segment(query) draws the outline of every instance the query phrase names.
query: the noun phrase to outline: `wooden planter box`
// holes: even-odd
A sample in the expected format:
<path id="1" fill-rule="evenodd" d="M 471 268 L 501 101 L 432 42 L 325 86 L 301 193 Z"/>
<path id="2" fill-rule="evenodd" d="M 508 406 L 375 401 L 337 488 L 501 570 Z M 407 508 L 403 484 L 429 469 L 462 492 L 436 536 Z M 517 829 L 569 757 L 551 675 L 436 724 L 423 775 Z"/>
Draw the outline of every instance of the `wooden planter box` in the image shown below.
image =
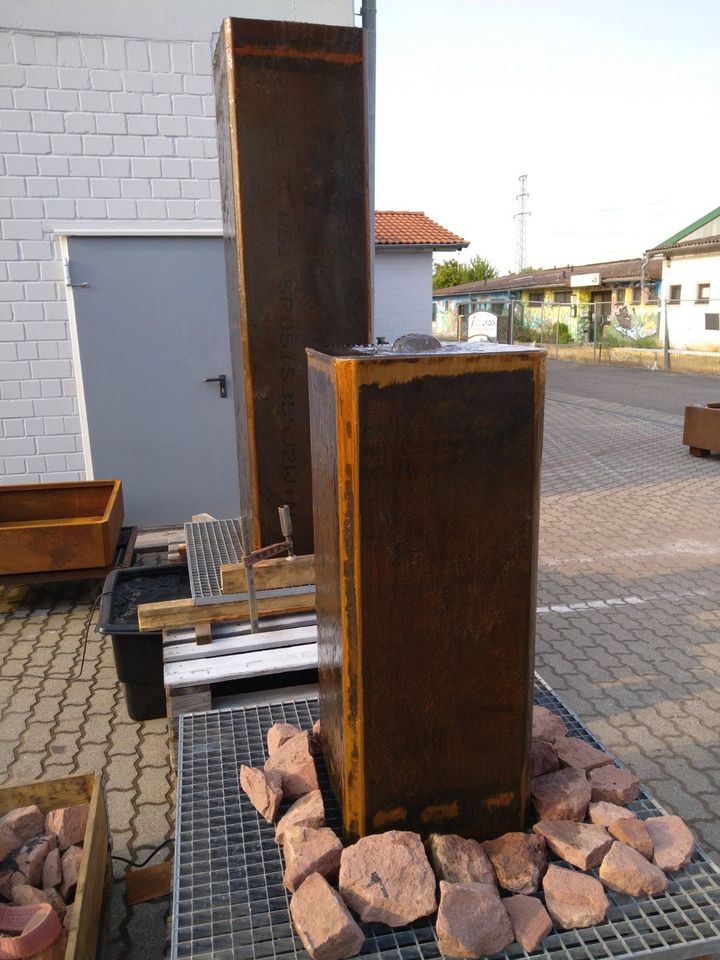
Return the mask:
<path id="1" fill-rule="evenodd" d="M 96 481 L 0 486 L 0 574 L 20 574 L 47 571 L 82 569 L 111 565 L 123 520 L 122 486 L 120 480 Z"/>
<path id="2" fill-rule="evenodd" d="M 46 780 L 22 785 L 10 784 L 0 789 L 0 816 L 17 807 L 36 804 L 45 815 L 53 809 L 90 802 L 90 810 L 83 848 L 83 852 L 64 960 L 94 960 L 106 880 L 106 870 L 108 847 L 108 826 L 104 794 L 100 777 L 93 773 L 83 773 L 64 778 Z"/>
<path id="3" fill-rule="evenodd" d="M 689 447 L 690 454 L 696 456 L 708 456 L 712 452 L 720 452 L 720 403 L 710 403 L 703 406 L 697 405 L 688 405 L 685 409 L 683 443 Z"/>

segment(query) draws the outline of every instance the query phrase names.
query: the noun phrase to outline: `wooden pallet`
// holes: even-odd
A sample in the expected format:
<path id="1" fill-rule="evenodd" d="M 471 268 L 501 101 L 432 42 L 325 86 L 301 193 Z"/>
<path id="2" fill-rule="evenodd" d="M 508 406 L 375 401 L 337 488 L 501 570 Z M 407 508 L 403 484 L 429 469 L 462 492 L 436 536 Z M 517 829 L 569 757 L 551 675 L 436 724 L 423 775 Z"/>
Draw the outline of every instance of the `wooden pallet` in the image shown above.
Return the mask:
<path id="1" fill-rule="evenodd" d="M 313 616 L 294 615 L 261 621 L 261 631 L 253 635 L 246 625 L 234 624 L 230 626 L 218 624 L 212 627 L 212 644 L 198 647 L 193 629 L 170 629 L 163 632 L 164 679 L 168 720 L 172 727 L 173 735 L 177 735 L 178 719 L 182 713 L 206 711 L 212 708 L 213 688 L 228 681 L 262 678 L 275 674 L 302 671 L 317 668 L 317 629 Z"/>

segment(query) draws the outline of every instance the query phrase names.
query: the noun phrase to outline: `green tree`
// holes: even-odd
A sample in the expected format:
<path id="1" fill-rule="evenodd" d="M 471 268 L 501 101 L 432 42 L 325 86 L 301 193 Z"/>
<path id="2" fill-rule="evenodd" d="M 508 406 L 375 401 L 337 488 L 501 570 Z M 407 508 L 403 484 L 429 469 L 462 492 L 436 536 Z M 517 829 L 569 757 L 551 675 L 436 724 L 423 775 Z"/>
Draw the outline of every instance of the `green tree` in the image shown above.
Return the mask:
<path id="1" fill-rule="evenodd" d="M 494 278 L 499 275 L 497 269 L 491 265 L 489 261 L 479 256 L 476 256 L 466 263 L 453 259 L 435 265 L 433 275 L 433 289 L 437 289 Z"/>

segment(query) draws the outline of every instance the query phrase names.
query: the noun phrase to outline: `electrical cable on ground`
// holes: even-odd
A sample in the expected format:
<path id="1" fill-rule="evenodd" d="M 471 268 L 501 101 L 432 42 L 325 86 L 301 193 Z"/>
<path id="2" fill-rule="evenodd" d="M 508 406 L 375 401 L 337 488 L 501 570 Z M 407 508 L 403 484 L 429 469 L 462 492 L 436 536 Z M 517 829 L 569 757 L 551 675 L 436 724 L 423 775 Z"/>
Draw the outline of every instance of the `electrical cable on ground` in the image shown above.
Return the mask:
<path id="1" fill-rule="evenodd" d="M 111 855 L 111 859 L 125 863 L 134 868 L 140 868 L 144 866 L 161 850 L 166 847 L 173 844 L 175 840 L 169 839 L 159 845 L 142 861 L 138 863 L 121 856 L 115 854 Z"/>

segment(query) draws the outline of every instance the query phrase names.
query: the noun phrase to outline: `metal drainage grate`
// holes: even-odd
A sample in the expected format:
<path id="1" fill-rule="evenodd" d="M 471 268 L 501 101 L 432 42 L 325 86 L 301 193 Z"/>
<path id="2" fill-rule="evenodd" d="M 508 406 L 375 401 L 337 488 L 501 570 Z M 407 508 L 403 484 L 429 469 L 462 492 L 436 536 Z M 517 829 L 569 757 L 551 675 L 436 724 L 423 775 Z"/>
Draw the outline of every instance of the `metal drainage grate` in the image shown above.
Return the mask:
<path id="1" fill-rule="evenodd" d="M 284 703 L 184 715 L 180 719 L 178 791 L 171 960 L 309 960 L 293 931 L 289 916 L 289 896 L 282 884 L 283 866 L 280 849 L 274 842 L 274 828 L 261 819 L 239 788 L 238 764 L 263 765 L 265 758 L 265 732 L 274 721 L 288 722 L 307 730 L 318 717 L 317 699 L 300 699 Z M 666 894 L 638 899 L 607 892 L 611 905 L 605 923 L 588 929 L 552 933 L 532 956 L 541 960 L 613 960 L 650 956 L 683 960 L 720 951 L 720 871 L 701 849 L 697 849 L 690 864 L 672 878 Z M 396 931 L 381 924 L 363 924 L 366 940 L 360 955 L 375 960 L 433 960 L 440 957 L 432 921 L 422 920 Z M 603 747 L 538 677 L 534 700 L 562 717 L 571 733 L 598 747 Z M 340 834 L 340 812 L 330 790 L 326 771 L 320 759 L 318 771 L 326 807 L 327 823 Z M 630 807 L 642 818 L 664 812 L 645 791 Z M 529 955 L 516 943 L 497 956 L 510 960 L 524 960 Z M 549 858 L 568 867 L 551 854 Z"/>
<path id="2" fill-rule="evenodd" d="M 197 604 L 217 602 L 218 599 L 230 599 L 222 595 L 219 569 L 222 564 L 241 563 L 242 553 L 240 534 L 240 524 L 238 519 L 229 519 L 203 522 L 189 522 L 184 525 L 188 567 L 193 601 Z"/>

